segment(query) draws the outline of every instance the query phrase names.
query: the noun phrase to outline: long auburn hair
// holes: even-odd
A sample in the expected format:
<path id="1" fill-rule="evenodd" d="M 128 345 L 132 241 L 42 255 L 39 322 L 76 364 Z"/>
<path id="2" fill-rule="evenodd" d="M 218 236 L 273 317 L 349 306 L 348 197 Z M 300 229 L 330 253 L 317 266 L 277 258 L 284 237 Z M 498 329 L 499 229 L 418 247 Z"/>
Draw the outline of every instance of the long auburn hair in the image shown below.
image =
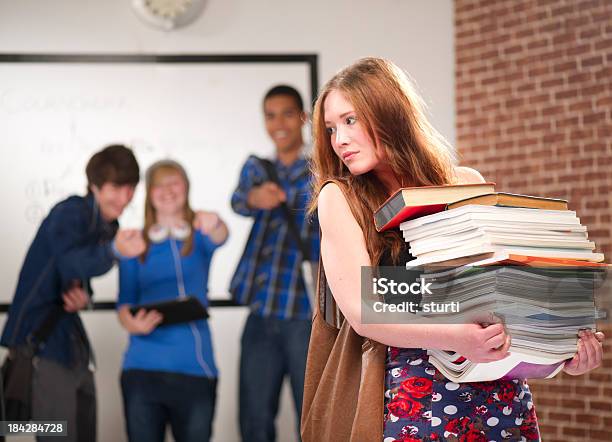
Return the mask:
<path id="1" fill-rule="evenodd" d="M 147 169 L 145 181 L 146 187 L 146 192 L 144 216 L 145 219 L 144 224 L 143 234 L 146 247 L 140 259 L 144 261 L 150 247 L 151 241 L 149 238 L 148 233 L 151 227 L 156 224 L 156 210 L 151 201 L 151 189 L 164 177 L 171 175 L 178 175 L 184 180 L 186 188 L 186 197 L 185 204 L 183 208 L 183 219 L 191 226 L 195 217 L 195 213 L 190 206 L 189 201 L 189 193 L 190 183 L 187 175 L 184 169 L 179 163 L 172 160 L 162 160 L 153 164 Z M 193 249 L 193 241 L 194 233 L 192 229 L 189 235 L 185 240 L 181 249 L 181 255 L 186 256 L 190 254 Z"/>
<path id="2" fill-rule="evenodd" d="M 392 62 L 378 58 L 363 58 L 336 74 L 324 87 L 318 97 L 313 112 L 313 133 L 314 145 L 312 161 L 312 170 L 314 177 L 314 196 L 310 210 L 316 210 L 318 194 L 326 181 L 333 180 L 339 183 L 347 199 L 352 212 L 364 233 L 366 245 L 372 265 L 379 265 L 384 252 L 390 253 L 393 262 L 397 263 L 405 242 L 398 231 L 376 232 L 372 214 L 390 195 L 383 184 L 372 171 L 356 176 L 351 173 L 334 151 L 325 125 L 324 104 L 329 92 L 338 91 L 352 104 L 358 119 L 374 144 L 379 158 L 383 158 L 403 187 L 409 187 L 450 184 L 456 181 L 453 168 L 455 161 L 455 152 L 426 119 L 424 103 L 404 72 Z"/>

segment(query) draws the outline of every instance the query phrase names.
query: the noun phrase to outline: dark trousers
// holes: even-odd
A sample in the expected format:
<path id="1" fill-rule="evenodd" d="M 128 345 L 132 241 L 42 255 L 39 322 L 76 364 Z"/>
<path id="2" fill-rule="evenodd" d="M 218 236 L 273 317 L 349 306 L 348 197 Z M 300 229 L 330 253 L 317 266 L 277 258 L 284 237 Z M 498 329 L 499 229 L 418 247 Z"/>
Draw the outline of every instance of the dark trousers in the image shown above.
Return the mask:
<path id="1" fill-rule="evenodd" d="M 86 359 L 75 366 L 68 368 L 47 358 L 35 358 L 32 382 L 32 415 L 34 420 L 67 420 L 67 437 L 40 436 L 36 437 L 39 442 L 56 442 L 60 439 L 69 442 L 94 442 L 96 438 L 96 396 L 93 372 L 89 370 Z"/>
<path id="2" fill-rule="evenodd" d="M 248 318 L 243 333 L 241 343 L 240 380 L 240 396 L 239 400 L 240 428 L 243 442 L 271 442 L 276 440 L 275 418 L 277 414 L 281 389 L 284 378 L 287 374 L 290 380 L 297 418 L 299 440 L 299 426 L 303 396 L 305 367 L 310 336 L 311 320 L 284 320 L 273 318 L 265 318 L 251 313 Z"/>
<path id="3" fill-rule="evenodd" d="M 138 370 L 125 370 L 121 376 L 121 384 L 128 437 L 130 442 L 160 442 L 164 440 L 166 427 L 169 423 L 175 442 L 207 442 L 211 437 L 216 395 L 216 379 L 173 373 Z"/>

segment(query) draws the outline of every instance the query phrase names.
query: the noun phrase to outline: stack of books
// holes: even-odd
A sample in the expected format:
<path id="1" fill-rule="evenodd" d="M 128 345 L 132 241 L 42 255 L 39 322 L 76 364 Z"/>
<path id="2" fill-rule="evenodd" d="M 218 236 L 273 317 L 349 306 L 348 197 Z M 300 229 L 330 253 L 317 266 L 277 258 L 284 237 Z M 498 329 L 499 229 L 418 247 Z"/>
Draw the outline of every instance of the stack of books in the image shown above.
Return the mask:
<path id="1" fill-rule="evenodd" d="M 601 274 L 600 269 L 589 267 L 569 267 L 551 268 L 503 266 L 466 266 L 459 267 L 423 274 L 424 280 L 431 283 L 429 287 L 431 293 L 423 296 L 421 304 L 432 304 L 445 305 L 451 302 L 458 303 L 461 311 L 452 315 L 444 314 L 428 314 L 432 322 L 469 323 L 489 323 L 502 321 L 511 337 L 510 357 L 489 363 L 474 363 L 453 352 L 438 350 L 429 350 L 430 362 L 449 379 L 455 382 L 473 382 L 500 379 L 547 378 L 555 376 L 563 367 L 566 360 L 575 355 L 578 330 L 586 328 L 595 329 L 597 314 L 594 302 L 595 287 Z"/>
<path id="2" fill-rule="evenodd" d="M 412 266 L 436 263 L 482 254 L 491 254 L 495 255 L 512 254 L 548 258 L 560 258 L 598 262 L 603 260 L 603 255 L 594 252 L 595 244 L 588 240 L 587 228 L 581 224 L 574 211 L 564 210 L 550 210 L 515 207 L 469 204 L 405 222 L 400 225 L 405 240 L 410 243 L 410 251 L 415 260 L 411 262 Z"/>
<path id="3" fill-rule="evenodd" d="M 424 294 L 420 305 L 459 303 L 459 313 L 428 313 L 433 321 L 451 323 L 479 323 L 486 326 L 493 322 L 503 321 L 512 341 L 509 358 L 488 363 L 474 363 L 453 352 L 429 349 L 431 363 L 449 379 L 455 382 L 473 382 L 499 379 L 546 378 L 555 376 L 577 351 L 577 336 L 580 329 L 595 328 L 598 313 L 594 301 L 595 284 L 607 267 L 602 254 L 594 252 L 595 244 L 588 239 L 587 229 L 573 211 L 568 210 L 567 201 L 562 200 L 494 192 L 492 183 L 470 186 L 444 186 L 403 189 L 394 194 L 374 215 L 377 230 L 382 231 L 399 225 L 405 240 L 410 243 L 410 252 L 415 259 L 406 264 L 407 269 L 423 269 L 423 278 L 430 283 L 430 293 Z"/>

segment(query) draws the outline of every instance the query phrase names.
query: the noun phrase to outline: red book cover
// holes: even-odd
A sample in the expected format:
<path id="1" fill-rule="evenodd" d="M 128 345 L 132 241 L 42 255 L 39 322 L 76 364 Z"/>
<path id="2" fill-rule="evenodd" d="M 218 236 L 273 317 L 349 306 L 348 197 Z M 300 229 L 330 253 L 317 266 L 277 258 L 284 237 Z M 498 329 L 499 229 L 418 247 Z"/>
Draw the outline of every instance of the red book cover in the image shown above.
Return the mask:
<path id="1" fill-rule="evenodd" d="M 412 219 L 444 211 L 446 207 L 446 204 L 430 204 L 432 205 L 413 206 L 405 207 L 401 210 L 387 223 L 382 226 L 379 230 L 380 232 L 397 227 L 403 222 Z"/>

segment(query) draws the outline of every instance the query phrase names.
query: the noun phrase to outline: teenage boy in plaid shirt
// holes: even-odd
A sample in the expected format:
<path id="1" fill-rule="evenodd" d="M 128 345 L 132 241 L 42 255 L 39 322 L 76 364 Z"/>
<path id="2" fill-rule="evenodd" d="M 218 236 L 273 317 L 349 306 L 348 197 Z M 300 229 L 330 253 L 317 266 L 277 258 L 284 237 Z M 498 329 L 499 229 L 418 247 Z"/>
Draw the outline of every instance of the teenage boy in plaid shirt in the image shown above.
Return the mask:
<path id="1" fill-rule="evenodd" d="M 319 226 L 316 217 L 306 214 L 311 194 L 309 164 L 303 153 L 302 129 L 306 116 L 300 94 L 292 87 L 281 85 L 273 88 L 264 96 L 263 106 L 266 128 L 276 147 L 276 157 L 273 162 L 279 183 L 273 183 L 260 162 L 254 157 L 249 157 L 242 169 L 237 187 L 231 201 L 233 210 L 238 214 L 254 218 L 254 223 L 242 256 L 231 283 L 230 291 L 237 302 L 250 306 L 251 311 L 246 323 L 241 340 L 240 383 L 240 426 L 243 442 L 275 441 L 275 419 L 278 409 L 280 391 L 285 376 L 289 376 L 296 410 L 299 433 L 305 367 L 311 326 L 311 307 L 301 271 L 302 253 L 290 230 L 281 206 L 283 202 L 288 205 L 303 243 L 308 248 L 311 260 L 319 261 Z"/>

